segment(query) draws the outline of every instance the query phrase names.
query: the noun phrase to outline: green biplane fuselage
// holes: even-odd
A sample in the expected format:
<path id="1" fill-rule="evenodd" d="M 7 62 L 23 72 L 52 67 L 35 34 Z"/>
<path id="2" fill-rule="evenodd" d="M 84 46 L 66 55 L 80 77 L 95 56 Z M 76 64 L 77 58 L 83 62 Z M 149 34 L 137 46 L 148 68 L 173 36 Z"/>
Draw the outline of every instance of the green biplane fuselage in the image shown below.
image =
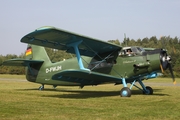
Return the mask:
<path id="1" fill-rule="evenodd" d="M 89 69 L 91 71 L 82 70 L 80 69 L 78 64 L 77 62 L 77 58 L 73 58 L 58 62 L 54 63 L 50 63 L 52 62 L 48 59 L 47 53 L 43 55 L 47 57 L 44 61 L 45 62 L 35 63 L 29 63 L 29 68 L 27 65 L 26 70 L 27 80 L 33 82 L 42 83 L 40 84 L 59 85 L 65 85 L 69 86 L 70 85 L 75 86 L 96 85 L 106 83 L 114 83 L 119 84 L 123 82 L 121 80 L 124 76 L 128 81 L 129 82 L 127 83 L 135 81 L 133 80 L 139 78 L 139 75 L 141 75 L 143 80 L 148 74 L 150 74 L 156 72 L 160 70 L 160 66 L 159 55 L 157 54 L 148 55 L 142 56 L 142 54 L 140 58 L 140 55 L 133 56 L 123 55 L 125 56 L 111 55 L 114 56 L 118 56 L 113 58 L 111 58 L 105 61 L 102 61 L 95 58 L 90 57 L 82 56 L 83 62 L 84 67 Z M 91 76 L 93 74 L 98 75 L 102 77 L 108 77 L 107 81 L 96 79 L 97 78 L 92 79 Z M 79 71 L 83 72 L 85 76 L 78 75 L 80 73 L 76 73 L 78 77 L 65 75 L 68 71 L 70 75 L 74 72 L 78 72 Z M 37 49 L 45 49 L 42 47 L 37 46 L 33 45 L 30 45 L 34 47 L 31 48 L 33 48 L 37 47 Z M 151 62 L 151 66 L 150 64 L 147 60 L 148 58 Z M 140 65 L 139 68 L 136 68 L 135 65 Z M 43 54 L 44 53 L 40 53 L 38 54 L 36 53 L 38 56 Z M 64 74 L 60 74 L 62 71 Z M 87 77 L 88 74 L 91 77 Z M 57 78 L 54 77 L 56 74 Z M 59 78 L 58 77 L 58 76 L 63 76 Z M 32 56 L 36 57 L 34 54 Z M 33 58 L 29 58 L 34 60 Z M 39 60 L 41 59 L 36 59 Z"/>

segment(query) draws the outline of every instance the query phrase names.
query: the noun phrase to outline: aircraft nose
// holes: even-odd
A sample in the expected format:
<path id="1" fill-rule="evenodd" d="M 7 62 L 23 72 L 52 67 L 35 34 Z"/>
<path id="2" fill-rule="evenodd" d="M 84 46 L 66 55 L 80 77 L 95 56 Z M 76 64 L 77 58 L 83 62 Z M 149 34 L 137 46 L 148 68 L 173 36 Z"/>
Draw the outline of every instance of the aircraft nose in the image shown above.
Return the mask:
<path id="1" fill-rule="evenodd" d="M 175 78 L 174 75 L 172 68 L 171 61 L 172 63 L 172 59 L 171 56 L 168 55 L 166 50 L 161 50 L 160 55 L 161 66 L 161 70 L 162 72 L 167 69 L 169 69 L 169 70 L 171 74 L 171 76 L 173 80 L 174 84 L 176 84 Z"/>
<path id="2" fill-rule="evenodd" d="M 166 61 L 171 61 L 171 56 L 165 55 L 167 56 L 162 56 L 162 60 L 164 61 L 168 60 Z"/>
<path id="3" fill-rule="evenodd" d="M 172 60 L 170 56 L 162 56 L 161 59 L 161 63 L 164 70 L 166 70 L 169 66 L 170 63 L 171 65 L 171 60 Z"/>

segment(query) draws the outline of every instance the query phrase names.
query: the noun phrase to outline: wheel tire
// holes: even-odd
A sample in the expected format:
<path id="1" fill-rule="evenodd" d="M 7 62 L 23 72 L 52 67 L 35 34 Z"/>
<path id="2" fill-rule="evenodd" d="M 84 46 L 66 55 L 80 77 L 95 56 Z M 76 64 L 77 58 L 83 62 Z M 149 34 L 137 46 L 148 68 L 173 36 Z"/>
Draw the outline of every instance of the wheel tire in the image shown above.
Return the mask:
<path id="1" fill-rule="evenodd" d="M 121 89 L 120 94 L 121 97 L 130 97 L 131 95 L 131 90 L 127 87 L 125 87 Z"/>
<path id="2" fill-rule="evenodd" d="M 144 94 L 148 95 L 152 95 L 153 93 L 153 89 L 151 87 L 147 86 L 146 87 L 146 91 L 144 91 Z"/>

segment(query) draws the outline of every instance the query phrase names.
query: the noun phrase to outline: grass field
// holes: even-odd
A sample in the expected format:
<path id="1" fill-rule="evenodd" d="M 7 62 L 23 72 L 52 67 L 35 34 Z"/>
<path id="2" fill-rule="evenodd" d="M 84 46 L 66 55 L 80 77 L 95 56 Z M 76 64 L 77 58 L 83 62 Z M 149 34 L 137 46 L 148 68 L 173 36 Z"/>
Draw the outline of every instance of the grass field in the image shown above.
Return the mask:
<path id="1" fill-rule="evenodd" d="M 180 79 L 177 79 L 177 85 L 173 86 L 171 79 L 159 78 L 147 81 L 145 81 L 146 85 L 151 86 L 154 90 L 154 95 L 144 95 L 137 89 L 133 87 L 132 94 L 131 98 L 123 98 L 119 96 L 119 92 L 123 85 L 114 86 L 113 84 L 94 86 L 95 87 L 90 86 L 80 89 L 77 87 L 63 87 L 59 86 L 55 89 L 52 88 L 52 86 L 46 86 L 44 91 L 38 91 L 39 84 L 31 83 L 26 81 L 24 76 L 8 75 L 0 75 L 0 120 L 127 120 L 131 119 L 136 120 L 175 120 L 180 118 Z"/>

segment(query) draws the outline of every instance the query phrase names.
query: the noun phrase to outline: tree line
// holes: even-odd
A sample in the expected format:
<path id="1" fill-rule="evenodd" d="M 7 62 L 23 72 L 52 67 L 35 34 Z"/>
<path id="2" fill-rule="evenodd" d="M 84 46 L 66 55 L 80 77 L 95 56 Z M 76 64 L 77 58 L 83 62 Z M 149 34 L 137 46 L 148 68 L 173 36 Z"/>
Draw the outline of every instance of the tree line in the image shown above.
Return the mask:
<path id="1" fill-rule="evenodd" d="M 118 39 L 116 40 L 109 40 L 108 42 L 114 43 L 119 45 L 123 47 L 128 46 L 141 46 L 147 48 L 162 48 L 167 50 L 172 59 L 172 65 L 175 76 L 176 77 L 180 77 L 180 48 L 180 39 L 177 37 L 171 38 L 173 37 L 167 36 L 163 36 L 160 38 L 155 37 L 157 36 L 153 36 L 150 38 L 146 37 L 146 38 L 134 40 L 135 39 L 125 38 L 121 43 Z M 57 50 L 49 48 L 46 48 L 47 53 L 49 57 L 52 62 L 62 61 L 62 60 L 74 57 L 75 55 L 64 52 L 66 51 Z M 25 74 L 25 71 L 24 67 L 8 66 L 0 66 L 0 74 Z M 17 55 L 8 54 L 4 56 L 2 55 L 0 55 L 0 64 L 2 64 L 2 62 L 9 59 L 18 58 L 25 58 L 25 54 Z M 170 77 L 169 71 L 165 71 L 164 75 L 162 76 L 166 77 Z"/>

